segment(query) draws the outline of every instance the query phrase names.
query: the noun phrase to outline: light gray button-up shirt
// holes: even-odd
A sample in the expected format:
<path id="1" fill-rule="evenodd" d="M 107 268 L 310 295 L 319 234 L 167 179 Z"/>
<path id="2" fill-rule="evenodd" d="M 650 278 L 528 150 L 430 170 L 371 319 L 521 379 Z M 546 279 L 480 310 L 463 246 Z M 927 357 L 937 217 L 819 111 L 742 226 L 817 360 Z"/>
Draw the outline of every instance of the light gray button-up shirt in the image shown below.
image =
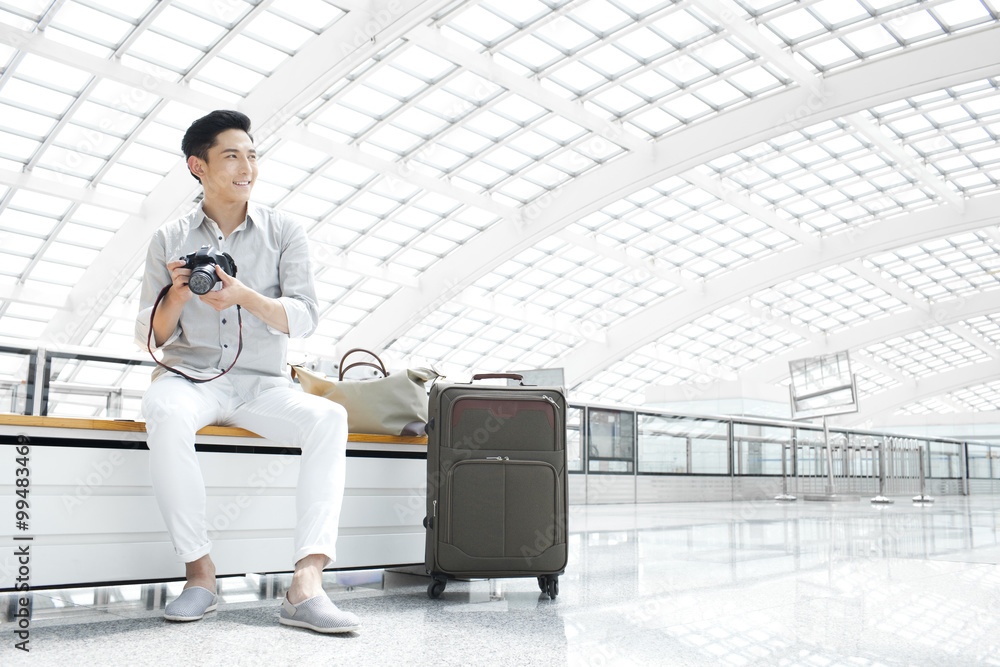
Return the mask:
<path id="1" fill-rule="evenodd" d="M 307 237 L 301 226 L 280 212 L 250 203 L 245 221 L 225 239 L 216 223 L 206 216 L 201 205 L 193 213 L 157 229 L 149 245 L 135 330 L 135 343 L 146 350 L 153 304 L 162 288 L 172 282 L 166 264 L 196 251 L 203 245 L 213 246 L 218 253 L 228 252 L 237 266 L 237 279 L 264 296 L 279 299 L 288 319 L 289 334 L 283 333 L 242 309 L 243 349 L 236 364 L 227 376 L 243 399 L 248 400 L 264 389 L 291 384 L 285 365 L 288 337 L 306 337 L 314 331 L 318 322 L 318 309 L 309 257 Z M 239 326 L 236 306 L 218 312 L 196 297 L 185 303 L 176 330 L 160 348 L 163 352 L 162 362 L 196 378 L 208 378 L 220 373 L 231 365 L 239 348 Z M 158 365 L 151 375 L 154 381 L 168 372 Z M 156 352 L 155 335 L 150 341 L 150 347 Z"/>

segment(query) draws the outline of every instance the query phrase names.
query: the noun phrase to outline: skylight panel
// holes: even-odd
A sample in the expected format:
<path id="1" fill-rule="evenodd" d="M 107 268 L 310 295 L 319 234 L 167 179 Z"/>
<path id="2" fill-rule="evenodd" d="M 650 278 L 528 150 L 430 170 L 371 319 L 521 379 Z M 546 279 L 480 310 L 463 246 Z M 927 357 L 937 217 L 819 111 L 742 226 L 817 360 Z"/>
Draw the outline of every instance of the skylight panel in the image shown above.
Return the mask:
<path id="1" fill-rule="evenodd" d="M 494 141 L 499 141 L 517 130 L 520 126 L 490 111 L 487 111 L 465 122 L 465 126 L 489 138 Z"/>
<path id="2" fill-rule="evenodd" d="M 623 74 L 639 67 L 639 63 L 633 58 L 613 44 L 607 44 L 587 54 L 583 59 L 586 64 L 611 79 L 617 78 Z"/>
<path id="3" fill-rule="evenodd" d="M 943 34 L 945 34 L 940 24 L 926 11 L 918 11 L 901 16 L 888 24 L 888 29 L 904 41 L 904 43 L 910 44 Z"/>
<path id="4" fill-rule="evenodd" d="M 436 89 L 422 97 L 419 103 L 420 107 L 441 117 L 447 121 L 452 122 L 469 113 L 475 107 L 471 102 L 443 89 Z"/>
<path id="5" fill-rule="evenodd" d="M 659 66 L 656 70 L 684 89 L 697 82 L 710 78 L 713 73 L 688 55 L 682 54 Z"/>
<path id="6" fill-rule="evenodd" d="M 659 109 L 652 109 L 652 110 L 632 116 L 627 120 L 630 124 L 651 135 L 657 137 L 684 124 L 675 117 Z"/>
<path id="7" fill-rule="evenodd" d="M 666 101 L 663 105 L 664 109 L 684 122 L 689 123 L 711 112 L 713 109 L 693 95 L 688 94 Z"/>
<path id="8" fill-rule="evenodd" d="M 381 147 L 392 152 L 398 157 L 409 153 L 422 143 L 422 139 L 416 135 L 390 124 L 386 124 L 373 131 L 368 137 L 367 142 Z"/>
<path id="9" fill-rule="evenodd" d="M 26 138 L 5 132 L 0 131 L 0 154 L 8 159 L 12 159 L 22 163 L 26 163 L 34 156 L 35 152 L 41 144 L 41 141 Z M 7 189 L 3 188 L 0 192 L 0 200 L 6 193 Z"/>
<path id="10" fill-rule="evenodd" d="M 306 25 L 317 32 L 322 31 L 344 16 L 346 12 L 322 0 L 276 0 L 267 10 L 288 17 L 299 23 Z"/>
<path id="11" fill-rule="evenodd" d="M 947 29 L 956 30 L 983 22 L 992 20 L 987 9 L 977 0 L 955 0 L 933 7 L 932 12 L 941 19 Z"/>
<path id="12" fill-rule="evenodd" d="M 561 68 L 554 74 L 548 77 L 553 81 L 572 91 L 575 95 L 580 96 L 588 92 L 594 88 L 606 82 L 606 78 L 593 69 L 579 62 L 572 62 L 566 66 Z"/>
<path id="13" fill-rule="evenodd" d="M 591 0 L 578 7 L 574 7 L 570 15 L 576 20 L 596 34 L 607 36 L 630 24 L 632 20 L 629 16 L 605 0 Z"/>
<path id="14" fill-rule="evenodd" d="M 542 39 L 554 45 L 565 52 L 572 53 L 577 51 L 585 46 L 597 41 L 598 37 L 591 31 L 565 16 L 561 16 L 552 21 L 546 22 L 537 29 L 536 34 Z"/>
<path id="15" fill-rule="evenodd" d="M 86 7 L 74 1 L 70 1 L 63 5 L 54 16 L 50 25 L 72 34 L 76 34 L 104 44 L 117 46 L 132 31 L 133 27 L 131 23 L 111 16 L 103 12 Z"/>
<path id="16" fill-rule="evenodd" d="M 199 73 L 197 79 L 209 82 L 213 85 L 245 97 L 258 84 L 265 78 L 263 75 L 221 58 L 212 58 Z"/>
<path id="17" fill-rule="evenodd" d="M 698 98 L 706 102 L 717 109 L 722 109 L 747 99 L 743 93 L 725 81 L 717 81 L 717 82 L 699 89 L 696 94 Z"/>
<path id="18" fill-rule="evenodd" d="M 128 53 L 134 57 L 172 69 L 178 72 L 185 73 L 204 55 L 203 51 L 181 43 L 175 40 L 147 30 L 142 33 L 130 46 Z"/>
<path id="19" fill-rule="evenodd" d="M 167 6 L 156 18 L 150 26 L 150 30 L 170 37 L 177 41 L 199 46 L 205 51 L 213 45 L 225 34 L 225 28 L 217 23 L 206 19 L 193 13 L 183 10 L 176 6 Z"/>
<path id="20" fill-rule="evenodd" d="M 92 179 L 106 164 L 105 160 L 85 155 L 78 151 L 69 150 L 58 146 L 50 146 L 40 158 L 36 166 L 61 173 L 67 173 L 85 179 Z"/>
<path id="21" fill-rule="evenodd" d="M 508 57 L 535 72 L 541 72 L 562 59 L 563 55 L 560 51 L 532 35 L 528 35 L 514 42 L 505 48 L 502 52 Z"/>
<path id="22" fill-rule="evenodd" d="M 893 35 L 889 33 L 887 29 L 881 25 L 876 25 L 853 32 L 844 39 L 865 57 L 870 57 L 879 53 L 900 47 L 900 45 Z"/>
<path id="23" fill-rule="evenodd" d="M 4 127 L 10 130 L 15 130 L 22 134 L 26 134 L 37 139 L 42 139 L 47 136 L 55 125 L 55 119 L 40 114 L 20 109 L 0 102 L 0 127 Z"/>
<path id="24" fill-rule="evenodd" d="M 616 42 L 617 46 L 633 56 L 646 63 L 664 56 L 674 50 L 674 46 L 648 28 L 644 27 L 621 37 Z"/>
<path id="25" fill-rule="evenodd" d="M 360 85 L 348 90 L 341 99 L 341 103 L 346 106 L 351 107 L 376 119 L 381 119 L 400 106 L 399 100 L 364 85 Z"/>
<path id="26" fill-rule="evenodd" d="M 266 11 L 254 18 L 248 26 L 244 29 L 243 33 L 260 41 L 284 50 L 290 54 L 294 54 L 307 42 L 316 35 L 313 32 L 283 18 L 272 12 Z"/>
<path id="27" fill-rule="evenodd" d="M 284 61 L 288 60 L 288 55 L 284 52 L 245 36 L 241 34 L 233 38 L 220 52 L 219 56 L 229 59 L 270 76 Z"/>
<path id="28" fill-rule="evenodd" d="M 822 0 L 810 7 L 810 11 L 832 28 L 837 28 L 871 18 L 871 14 L 856 0 Z"/>
<path id="29" fill-rule="evenodd" d="M 384 93 L 400 99 L 409 99 L 429 85 L 424 81 L 399 69 L 390 66 L 380 68 L 365 77 L 365 85 L 369 86 Z"/>
<path id="30" fill-rule="evenodd" d="M 480 6 L 473 6 L 466 10 L 450 21 L 447 27 L 452 28 L 467 36 L 471 37 L 484 46 L 491 46 L 517 31 L 515 26 Z"/>
<path id="31" fill-rule="evenodd" d="M 838 39 L 832 39 L 803 49 L 801 53 L 806 58 L 821 71 L 826 71 L 850 62 L 857 60 L 857 55 Z"/>
<path id="32" fill-rule="evenodd" d="M 651 27 L 653 31 L 674 43 L 678 47 L 686 46 L 711 35 L 712 31 L 706 24 L 694 16 L 690 11 L 685 11 L 674 12 L 654 23 Z"/>
<path id="33" fill-rule="evenodd" d="M 75 100 L 73 96 L 42 86 L 12 77 L 0 89 L 0 99 L 15 105 L 23 104 L 43 112 L 47 115 L 61 116 Z"/>
<path id="34" fill-rule="evenodd" d="M 178 161 L 177 155 L 135 142 L 121 154 L 119 160 L 123 163 L 128 163 L 165 176 Z"/>

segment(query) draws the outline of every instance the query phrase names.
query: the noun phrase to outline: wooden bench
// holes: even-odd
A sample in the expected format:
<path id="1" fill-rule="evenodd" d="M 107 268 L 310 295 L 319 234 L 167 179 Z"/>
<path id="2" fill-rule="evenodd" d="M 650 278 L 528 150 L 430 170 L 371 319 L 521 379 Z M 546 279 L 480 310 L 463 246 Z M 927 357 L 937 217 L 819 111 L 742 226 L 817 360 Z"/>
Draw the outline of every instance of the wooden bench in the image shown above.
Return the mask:
<path id="1" fill-rule="evenodd" d="M 143 422 L 0 415 L 0 501 L 0 589 L 13 590 L 21 564 L 13 554 L 25 544 L 30 548 L 30 587 L 35 588 L 166 580 L 183 577 L 183 565 L 176 560 L 152 492 Z M 238 427 L 208 427 L 199 431 L 195 441 L 206 485 L 208 521 L 213 555 L 219 575 L 289 571 L 293 564 L 294 498 L 300 453 Z M 347 480 L 334 569 L 377 568 L 423 563 L 424 544 L 426 438 L 350 434 L 348 446 Z M 18 448 L 28 446 L 28 487 L 17 486 Z M 17 526 L 17 490 L 27 488 L 26 529 Z"/>

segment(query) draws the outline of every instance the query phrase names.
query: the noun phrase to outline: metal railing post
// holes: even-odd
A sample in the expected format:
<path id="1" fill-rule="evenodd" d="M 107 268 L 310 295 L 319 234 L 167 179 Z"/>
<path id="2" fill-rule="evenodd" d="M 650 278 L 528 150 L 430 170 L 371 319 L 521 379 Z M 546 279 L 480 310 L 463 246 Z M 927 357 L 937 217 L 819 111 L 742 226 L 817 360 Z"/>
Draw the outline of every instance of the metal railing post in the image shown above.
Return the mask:
<path id="1" fill-rule="evenodd" d="M 914 497 L 912 502 L 920 504 L 930 504 L 934 502 L 934 498 L 925 494 L 925 472 L 924 449 L 925 448 L 918 446 L 917 450 L 919 458 L 919 473 L 920 495 Z"/>

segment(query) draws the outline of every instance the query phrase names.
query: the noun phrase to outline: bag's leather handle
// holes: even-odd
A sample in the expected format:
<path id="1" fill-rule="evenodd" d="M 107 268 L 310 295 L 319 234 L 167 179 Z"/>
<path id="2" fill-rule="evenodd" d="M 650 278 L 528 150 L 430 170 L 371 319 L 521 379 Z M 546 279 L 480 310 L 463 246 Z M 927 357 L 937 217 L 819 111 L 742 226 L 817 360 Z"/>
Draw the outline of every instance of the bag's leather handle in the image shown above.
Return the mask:
<path id="1" fill-rule="evenodd" d="M 510 373 L 499 373 L 495 374 L 475 374 L 472 379 L 474 381 L 485 379 L 508 379 L 522 381 L 523 377 L 522 375 Z"/>
<path id="2" fill-rule="evenodd" d="M 360 348 L 355 348 L 348 351 L 344 354 L 340 363 L 339 380 L 343 381 L 345 372 L 351 368 L 358 366 L 368 366 L 374 368 L 382 373 L 383 377 L 387 377 L 389 374 L 386 370 L 382 361 L 377 355 L 370 351 Z M 348 356 L 359 352 L 369 355 L 375 359 L 378 363 L 377 365 L 370 362 L 356 362 L 349 365 L 345 366 L 345 362 Z"/>

